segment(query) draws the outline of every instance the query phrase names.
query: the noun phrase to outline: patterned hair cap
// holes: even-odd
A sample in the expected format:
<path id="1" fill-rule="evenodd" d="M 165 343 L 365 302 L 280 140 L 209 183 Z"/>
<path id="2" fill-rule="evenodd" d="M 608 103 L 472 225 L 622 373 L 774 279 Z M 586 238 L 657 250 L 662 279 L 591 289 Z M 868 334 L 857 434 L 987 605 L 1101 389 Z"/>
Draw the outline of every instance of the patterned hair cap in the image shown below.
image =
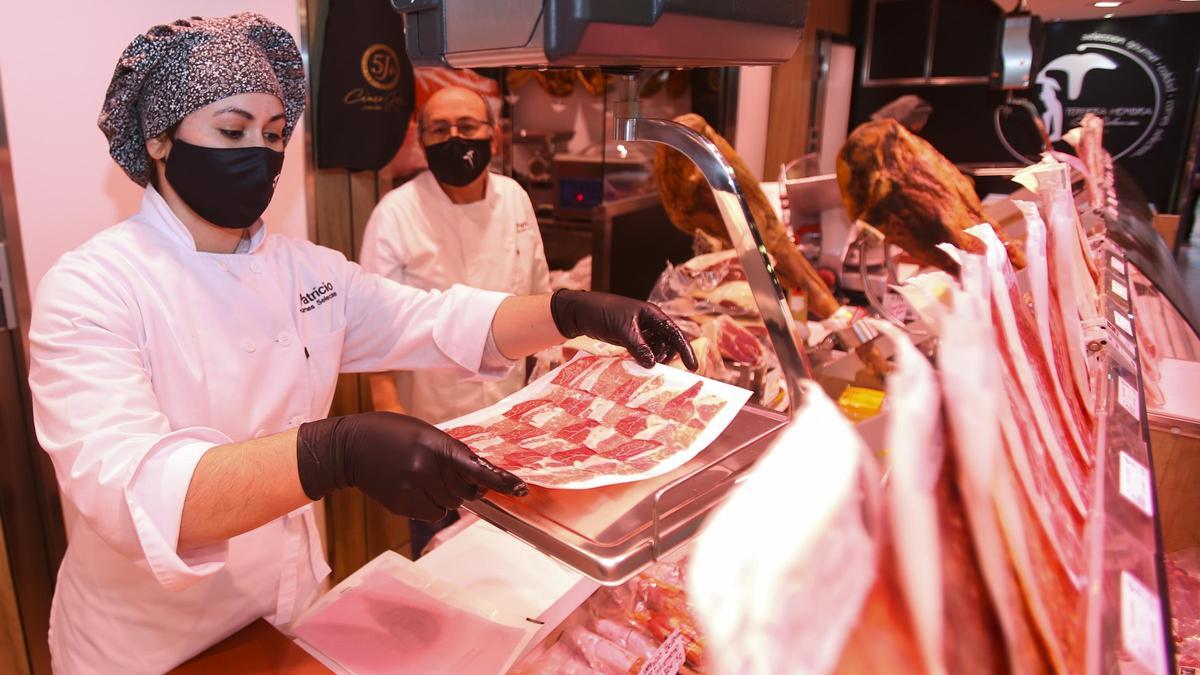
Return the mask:
<path id="1" fill-rule="evenodd" d="M 275 95 L 283 102 L 286 121 L 283 137 L 287 142 L 305 108 L 306 88 L 302 59 L 292 35 L 260 14 L 243 13 L 228 17 L 179 19 L 168 25 L 158 25 L 133 39 L 118 61 L 97 123 L 109 142 L 110 154 L 132 180 L 143 186 L 147 185 L 150 166 L 145 141 L 162 133 L 194 111 L 227 97 L 245 93 L 265 93 Z"/>

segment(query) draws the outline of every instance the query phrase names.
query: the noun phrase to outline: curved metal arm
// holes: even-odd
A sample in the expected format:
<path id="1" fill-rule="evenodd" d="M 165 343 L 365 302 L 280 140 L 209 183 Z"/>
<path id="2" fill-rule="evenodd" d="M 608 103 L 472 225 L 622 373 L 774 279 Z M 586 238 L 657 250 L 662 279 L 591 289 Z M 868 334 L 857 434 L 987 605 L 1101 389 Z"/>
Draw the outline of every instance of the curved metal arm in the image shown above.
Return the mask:
<path id="1" fill-rule="evenodd" d="M 896 268 L 884 235 L 876 229 L 863 223 L 858 223 L 859 234 L 855 244 L 858 248 L 859 254 L 859 271 L 864 294 L 870 306 L 881 316 L 889 322 L 904 329 L 904 323 L 890 312 L 884 304 L 883 299 L 887 292 L 888 283 L 898 283 Z M 888 278 L 884 285 L 883 295 L 876 296 L 869 277 L 867 259 L 869 247 L 872 241 L 877 241 L 882 248 L 883 256 L 888 274 Z"/>
<path id="2" fill-rule="evenodd" d="M 733 168 L 724 160 L 717 147 L 702 135 L 683 125 L 669 120 L 626 117 L 622 114 L 636 113 L 636 101 L 625 100 L 625 107 L 618 108 L 616 119 L 616 139 L 623 141 L 649 141 L 664 144 L 682 153 L 696 164 L 712 188 L 715 199 L 749 283 L 772 345 L 779 360 L 793 411 L 803 399 L 799 379 L 812 379 L 811 368 L 804 352 L 795 344 L 796 329 L 784 292 L 778 281 L 750 209 L 737 184 Z"/>

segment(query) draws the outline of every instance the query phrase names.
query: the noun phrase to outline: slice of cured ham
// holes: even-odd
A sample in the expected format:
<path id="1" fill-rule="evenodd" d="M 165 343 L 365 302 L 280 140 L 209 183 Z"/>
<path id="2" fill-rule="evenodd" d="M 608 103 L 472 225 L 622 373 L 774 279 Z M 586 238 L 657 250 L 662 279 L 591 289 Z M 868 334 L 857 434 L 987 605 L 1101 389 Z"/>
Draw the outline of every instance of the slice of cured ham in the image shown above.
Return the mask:
<path id="1" fill-rule="evenodd" d="M 762 364 L 764 357 L 763 346 L 755 336 L 730 317 L 723 315 L 719 315 L 703 327 L 703 334 L 717 345 L 719 352 L 723 358 L 733 362 L 756 367 Z"/>

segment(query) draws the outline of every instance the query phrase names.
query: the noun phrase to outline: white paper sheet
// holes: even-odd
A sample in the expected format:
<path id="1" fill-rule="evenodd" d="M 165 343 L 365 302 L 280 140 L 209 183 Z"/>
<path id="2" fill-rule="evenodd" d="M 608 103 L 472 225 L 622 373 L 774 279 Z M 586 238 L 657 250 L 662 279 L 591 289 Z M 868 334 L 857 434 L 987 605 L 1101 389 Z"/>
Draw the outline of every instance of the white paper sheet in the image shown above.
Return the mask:
<path id="1" fill-rule="evenodd" d="M 364 675 L 389 673 L 452 674 L 469 672 L 484 675 L 505 673 L 539 626 L 484 604 L 459 589 L 432 577 L 395 553 L 388 552 L 373 560 L 324 596 L 293 629 L 299 643 L 337 672 Z"/>

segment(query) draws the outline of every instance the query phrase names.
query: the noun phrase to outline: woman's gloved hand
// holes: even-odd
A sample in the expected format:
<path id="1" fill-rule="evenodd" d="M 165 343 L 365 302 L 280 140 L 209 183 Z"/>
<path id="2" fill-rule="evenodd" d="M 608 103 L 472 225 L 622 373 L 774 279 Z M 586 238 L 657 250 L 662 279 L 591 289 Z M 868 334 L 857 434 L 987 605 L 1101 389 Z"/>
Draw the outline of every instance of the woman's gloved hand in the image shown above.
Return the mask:
<path id="1" fill-rule="evenodd" d="M 523 497 L 528 491 L 526 484 L 518 477 L 493 465 L 470 451 L 467 446 L 433 426 L 416 418 L 389 412 L 371 412 L 304 423 L 298 429 L 297 454 L 300 481 L 306 495 L 315 501 L 340 488 L 356 487 L 393 513 L 427 521 L 438 520 L 467 500 L 479 499 L 488 489 Z"/>
<path id="2" fill-rule="evenodd" d="M 677 353 L 687 368 L 695 372 L 698 365 L 690 345 L 678 326 L 654 304 L 612 294 L 559 289 L 551 298 L 551 313 L 558 331 L 568 339 L 584 335 L 615 345 L 625 347 L 640 365 L 649 369 L 656 362 L 667 362 Z"/>

